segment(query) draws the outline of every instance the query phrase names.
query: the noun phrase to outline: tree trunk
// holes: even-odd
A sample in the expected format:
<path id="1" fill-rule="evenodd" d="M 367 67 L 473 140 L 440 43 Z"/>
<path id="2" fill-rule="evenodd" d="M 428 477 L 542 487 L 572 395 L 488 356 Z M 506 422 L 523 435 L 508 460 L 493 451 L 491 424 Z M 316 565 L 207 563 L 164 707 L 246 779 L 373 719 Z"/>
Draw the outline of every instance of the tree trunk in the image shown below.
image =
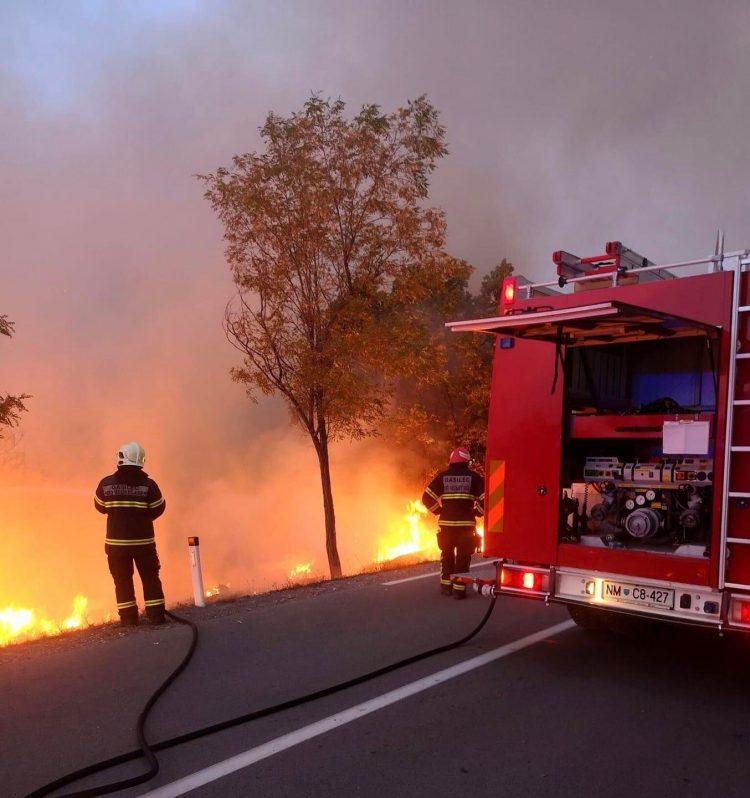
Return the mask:
<path id="1" fill-rule="evenodd" d="M 331 479 L 327 436 L 323 435 L 316 445 L 320 468 L 324 510 L 326 539 L 326 548 L 331 578 L 339 578 L 343 574 L 337 547 L 335 514 Z"/>

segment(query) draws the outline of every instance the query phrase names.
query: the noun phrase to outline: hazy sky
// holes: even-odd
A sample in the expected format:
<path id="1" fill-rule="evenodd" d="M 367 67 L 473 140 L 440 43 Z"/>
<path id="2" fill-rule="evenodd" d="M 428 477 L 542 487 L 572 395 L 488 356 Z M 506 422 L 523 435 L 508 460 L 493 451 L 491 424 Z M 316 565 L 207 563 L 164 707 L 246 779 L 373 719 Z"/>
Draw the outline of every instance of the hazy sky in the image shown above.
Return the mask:
<path id="1" fill-rule="evenodd" d="M 29 461 L 61 468 L 67 480 L 84 486 L 111 463 L 111 450 L 125 438 L 143 437 L 156 468 L 176 486 L 219 475 L 270 450 L 257 430 L 284 429 L 285 415 L 268 402 L 253 410 L 226 374 L 235 358 L 220 329 L 223 308 L 232 291 L 216 223 L 193 174 L 211 170 L 259 144 L 257 130 L 268 110 L 289 114 L 314 91 L 357 105 L 375 101 L 388 110 L 424 92 L 441 109 L 451 152 L 434 176 L 432 197 L 448 214 L 450 249 L 483 271 L 505 255 L 520 271 L 539 279 L 552 276 L 550 253 L 561 248 L 589 256 L 614 238 L 661 262 L 710 254 L 717 225 L 726 228 L 728 248 L 750 247 L 750 47 L 750 3 L 696 0 L 428 2 L 11 2 L 0 2 L 0 310 L 17 320 L 17 339 L 0 343 L 0 390 L 25 390 L 35 395 L 23 430 Z"/>
<path id="2" fill-rule="evenodd" d="M 256 129 L 269 109 L 284 113 L 299 107 L 311 90 L 346 99 L 353 106 L 374 100 L 389 108 L 425 91 L 443 113 L 452 152 L 434 181 L 434 197 L 448 212 L 453 250 L 484 269 L 502 254 L 540 275 L 547 269 L 549 252 L 562 247 L 585 253 L 616 236 L 658 259 L 698 254 L 710 246 L 716 225 L 723 224 L 733 247 L 750 244 L 746 209 L 750 70 L 750 3 L 715 0 L 548 2 L 209 2 L 6 2 L 0 8 L 0 70 L 3 113 L 3 223 L 31 211 L 40 201 L 76 204 L 80 221 L 107 228 L 109 244 L 118 239 L 113 213 L 133 233 L 132 205 L 161 210 L 144 231 L 166 243 L 190 231 L 195 263 L 214 256 L 216 235 L 191 174 L 226 162 L 232 153 L 257 145 Z M 3 227 L 13 246 L 19 226 Z"/>
<path id="3" fill-rule="evenodd" d="M 83 380 L 107 363 L 107 379 L 127 392 L 129 353 L 113 349 L 140 335 L 151 354 L 174 358 L 168 342 L 209 349 L 217 376 L 233 359 L 217 327 L 231 286 L 221 255 L 220 232 L 192 174 L 207 171 L 258 145 L 257 129 L 269 109 L 285 114 L 299 107 L 312 90 L 346 99 L 352 106 L 375 101 L 388 109 L 425 92 L 443 113 L 451 152 L 434 177 L 433 199 L 447 211 L 451 249 L 483 271 L 504 255 L 522 272 L 540 279 L 552 275 L 549 253 L 560 247 L 586 256 L 616 237 L 659 262 L 707 254 L 719 224 L 726 228 L 728 247 L 750 246 L 748 143 L 750 139 L 750 3 L 696 0 L 429 2 L 5 2 L 0 5 L 0 238 L 2 242 L 0 309 L 18 320 L 19 340 L 1 351 L 10 380 L 17 382 L 17 363 L 28 373 L 29 359 L 46 353 L 62 365 L 66 355 L 87 355 Z"/>

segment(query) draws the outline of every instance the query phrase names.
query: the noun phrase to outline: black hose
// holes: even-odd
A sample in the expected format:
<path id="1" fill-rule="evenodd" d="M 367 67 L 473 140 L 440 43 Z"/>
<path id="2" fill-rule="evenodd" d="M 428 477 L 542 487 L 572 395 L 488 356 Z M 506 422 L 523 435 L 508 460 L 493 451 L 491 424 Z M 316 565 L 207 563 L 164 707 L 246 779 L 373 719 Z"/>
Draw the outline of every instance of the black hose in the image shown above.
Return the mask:
<path id="1" fill-rule="evenodd" d="M 302 696 L 191 731 L 150 745 L 145 736 L 144 728 L 148 715 L 160 697 L 188 665 L 197 645 L 198 629 L 193 622 L 167 611 L 167 615 L 177 622 L 190 626 L 192 630 L 192 639 L 188 650 L 180 663 L 149 698 L 138 717 L 136 729 L 139 748 L 89 765 L 67 774 L 29 793 L 25 798 L 42 798 L 76 781 L 144 756 L 149 764 L 149 770 L 140 775 L 101 786 L 66 794 L 60 798 L 88 798 L 107 794 L 141 784 L 151 779 L 158 773 L 159 763 L 154 753 L 236 726 L 255 720 L 323 698 L 428 658 L 462 646 L 478 634 L 488 621 L 496 602 L 497 597 L 493 597 L 487 610 L 479 624 L 469 633 L 458 640 L 411 656 L 365 674 Z"/>
<path id="2" fill-rule="evenodd" d="M 114 760 L 125 761 L 142 756 L 146 758 L 149 768 L 145 773 L 112 783 L 67 794 L 69 798 L 91 798 L 142 784 L 155 776 L 159 770 L 159 763 L 154 753 L 154 747 L 149 744 L 145 735 L 145 724 L 151 710 L 161 696 L 185 669 L 191 660 L 197 646 L 198 638 L 198 628 L 193 622 L 167 611 L 166 615 L 179 623 L 190 626 L 192 633 L 191 641 L 187 651 L 179 664 L 167 677 L 150 697 L 139 714 L 136 725 L 136 735 L 139 746 L 138 750 L 129 752 L 126 758 L 118 757 L 90 765 L 60 778 L 30 793 L 28 797 L 47 795 L 72 782 L 110 767 L 109 762 L 116 764 Z"/>

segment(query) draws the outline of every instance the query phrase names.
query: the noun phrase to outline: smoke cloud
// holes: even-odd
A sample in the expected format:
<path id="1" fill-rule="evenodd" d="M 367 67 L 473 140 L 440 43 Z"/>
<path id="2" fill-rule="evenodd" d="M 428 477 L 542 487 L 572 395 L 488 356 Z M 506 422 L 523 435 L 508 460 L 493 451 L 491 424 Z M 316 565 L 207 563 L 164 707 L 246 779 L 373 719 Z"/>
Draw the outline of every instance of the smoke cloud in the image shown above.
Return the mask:
<path id="1" fill-rule="evenodd" d="M 447 211 L 451 250 L 484 272 L 504 255 L 537 280 L 551 274 L 549 253 L 560 248 L 591 255 L 615 237 L 659 262 L 709 254 L 718 224 L 727 229 L 729 249 L 750 246 L 748 155 L 750 52 L 744 43 L 750 20 L 748 3 L 681 0 L 658 2 L 374 2 L 202 3 L 4 3 L 0 11 L 0 161 L 0 239 L 3 243 L 0 308 L 17 322 L 17 338 L 0 344 L 0 390 L 33 394 L 15 450 L 6 442 L 0 454 L 0 605 L 13 601 L 62 613 L 76 591 L 92 595 L 96 612 L 111 609 L 111 588 L 102 553 L 103 525 L 92 506 L 93 487 L 112 467 L 114 449 L 127 439 L 139 439 L 148 451 L 147 469 L 161 484 L 170 506 L 157 528 L 170 598 L 188 594 L 185 537 L 201 534 L 208 582 L 259 588 L 282 579 L 296 562 L 313 561 L 315 570 L 325 571 L 318 477 L 312 449 L 273 399 L 252 406 L 227 374 L 238 357 L 224 339 L 220 321 L 233 287 L 222 257 L 221 233 L 194 177 L 258 146 L 257 128 L 270 109 L 284 114 L 299 107 L 311 91 L 391 108 L 425 92 L 442 112 L 452 153 L 433 178 L 433 200 Z M 342 553 L 349 570 L 373 560 L 379 531 L 416 490 L 400 478 L 398 458 L 384 456 L 379 447 L 340 445 L 333 455 Z"/>

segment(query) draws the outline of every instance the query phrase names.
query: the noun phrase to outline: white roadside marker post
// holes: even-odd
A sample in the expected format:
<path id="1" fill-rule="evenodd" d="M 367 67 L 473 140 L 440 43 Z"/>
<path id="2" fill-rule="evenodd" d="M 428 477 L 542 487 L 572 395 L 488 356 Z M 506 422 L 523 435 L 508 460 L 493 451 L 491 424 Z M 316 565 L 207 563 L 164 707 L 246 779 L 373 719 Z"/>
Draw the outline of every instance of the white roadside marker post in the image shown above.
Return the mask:
<path id="1" fill-rule="evenodd" d="M 195 607 L 206 607 L 200 557 L 199 540 L 199 536 L 190 536 L 188 541 L 192 579 Z"/>

